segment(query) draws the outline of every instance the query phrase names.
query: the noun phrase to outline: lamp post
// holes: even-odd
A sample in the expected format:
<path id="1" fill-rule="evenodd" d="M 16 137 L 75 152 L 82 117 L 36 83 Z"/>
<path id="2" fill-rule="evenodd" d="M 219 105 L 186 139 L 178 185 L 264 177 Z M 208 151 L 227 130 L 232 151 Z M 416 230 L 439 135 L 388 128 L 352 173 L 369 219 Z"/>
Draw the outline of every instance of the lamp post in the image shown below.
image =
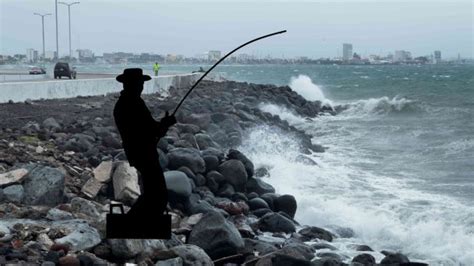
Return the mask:
<path id="1" fill-rule="evenodd" d="M 44 17 L 52 14 L 49 13 L 45 14 L 34 13 L 34 15 L 36 15 L 41 16 L 42 22 L 42 46 L 43 44 L 42 48 L 43 48 L 42 55 L 43 61 L 45 57 L 45 40 L 44 23 Z"/>
<path id="2" fill-rule="evenodd" d="M 68 6 L 68 10 L 69 26 L 69 60 L 73 59 L 72 58 L 71 40 L 71 22 L 70 7 L 75 4 L 79 4 L 81 2 L 75 2 L 69 3 L 63 2 L 59 2 L 57 3 L 62 4 Z"/>
<path id="3" fill-rule="evenodd" d="M 59 57 L 59 50 L 58 33 L 58 10 L 57 6 L 58 2 L 59 1 L 55 0 L 55 16 L 56 32 L 56 54 L 55 59 L 57 60 Z"/>

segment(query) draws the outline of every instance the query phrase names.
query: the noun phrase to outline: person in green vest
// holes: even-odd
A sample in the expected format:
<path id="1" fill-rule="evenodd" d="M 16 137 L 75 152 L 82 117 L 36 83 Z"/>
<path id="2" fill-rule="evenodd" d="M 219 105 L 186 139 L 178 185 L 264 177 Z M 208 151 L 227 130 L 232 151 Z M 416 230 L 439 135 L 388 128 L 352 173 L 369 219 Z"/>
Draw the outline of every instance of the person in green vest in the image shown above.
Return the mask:
<path id="1" fill-rule="evenodd" d="M 160 63 L 159 65 L 156 61 L 155 64 L 153 66 L 153 70 L 155 74 L 155 76 L 158 76 L 158 72 L 160 68 Z"/>

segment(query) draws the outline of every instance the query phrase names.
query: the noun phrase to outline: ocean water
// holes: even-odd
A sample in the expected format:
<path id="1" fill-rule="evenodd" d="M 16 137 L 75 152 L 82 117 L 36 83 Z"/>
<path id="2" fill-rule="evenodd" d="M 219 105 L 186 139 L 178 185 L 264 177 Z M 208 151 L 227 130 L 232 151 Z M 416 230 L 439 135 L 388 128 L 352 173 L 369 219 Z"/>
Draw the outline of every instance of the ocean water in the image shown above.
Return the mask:
<path id="1" fill-rule="evenodd" d="M 271 177 L 265 180 L 274 185 L 279 193 L 295 194 L 299 204 L 297 219 L 303 223 L 326 227 L 337 231 L 337 226 L 352 228 L 355 234 L 349 238 L 339 238 L 335 243 L 343 255 L 353 256 L 358 253 L 348 248 L 350 244 L 367 244 L 377 251 L 384 250 L 401 251 L 414 260 L 427 262 L 433 265 L 474 265 L 474 66 L 460 65 L 444 66 L 440 65 L 410 66 L 304 66 L 300 65 L 270 66 L 220 66 L 221 74 L 231 79 L 251 82 L 287 85 L 309 100 L 320 100 L 327 105 L 344 105 L 348 109 L 335 116 L 322 116 L 312 119 L 298 116 L 291 110 L 269 103 L 262 103 L 260 109 L 277 115 L 314 136 L 313 141 L 328 148 L 326 152 L 311 156 L 319 165 L 306 165 L 295 160 L 298 155 L 298 142 L 273 128 L 263 126 L 253 129 L 241 149 L 259 166 L 270 168 Z M 372 253 L 378 259 L 384 257 L 377 253 Z"/>

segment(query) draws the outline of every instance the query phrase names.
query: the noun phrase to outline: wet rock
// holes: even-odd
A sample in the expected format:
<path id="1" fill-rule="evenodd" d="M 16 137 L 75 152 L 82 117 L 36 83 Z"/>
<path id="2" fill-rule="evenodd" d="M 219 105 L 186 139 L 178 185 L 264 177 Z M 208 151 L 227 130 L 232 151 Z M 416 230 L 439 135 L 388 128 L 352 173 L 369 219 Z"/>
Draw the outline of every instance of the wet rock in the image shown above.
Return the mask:
<path id="1" fill-rule="evenodd" d="M 215 264 L 213 262 L 211 259 L 206 253 L 203 249 L 195 245 L 189 244 L 184 244 L 186 245 L 175 246 L 177 247 L 173 247 L 169 250 L 177 254 L 179 257 L 183 259 L 183 265 L 188 266 L 199 265 L 203 265 L 201 266 L 207 265 L 211 266 Z"/>
<path id="2" fill-rule="evenodd" d="M 130 239 L 109 239 L 108 242 L 109 243 L 112 255 L 116 258 L 123 259 L 129 259 L 135 257 L 140 254 L 145 255 L 150 255 L 156 251 L 162 250 L 166 248 L 162 240 L 152 240 Z"/>
<path id="3" fill-rule="evenodd" d="M 322 259 L 317 259 L 312 261 L 312 265 L 315 266 L 339 266 L 346 265 L 339 260 L 332 258 L 320 258 Z"/>
<path id="4" fill-rule="evenodd" d="M 211 122 L 211 116 L 208 114 L 191 114 L 185 118 L 185 122 L 198 126 L 200 129 L 205 130 L 208 128 Z"/>
<path id="5" fill-rule="evenodd" d="M 310 260 L 314 258 L 315 249 L 314 249 L 310 246 L 303 243 L 291 243 L 287 245 L 286 244 L 285 248 L 290 248 L 297 251 L 304 256 L 306 260 Z"/>
<path id="6" fill-rule="evenodd" d="M 3 187 L 8 186 L 12 184 L 19 183 L 25 178 L 28 173 L 28 170 L 23 168 L 19 168 L 21 169 L 17 169 L 4 173 L 0 174 L 0 187 Z"/>
<path id="7" fill-rule="evenodd" d="M 404 263 L 408 263 L 410 262 L 407 256 L 404 255 L 400 253 L 393 253 L 385 251 L 382 251 L 382 252 L 385 256 L 380 262 L 381 265 L 391 265 L 396 264 L 396 265 Z"/>
<path id="8" fill-rule="evenodd" d="M 320 243 L 315 243 L 310 246 L 316 250 L 325 249 L 333 250 L 337 250 L 337 248 L 327 243 L 319 242 Z"/>
<path id="9" fill-rule="evenodd" d="M 306 241 L 310 241 L 316 239 L 320 239 L 325 240 L 329 242 L 331 242 L 333 238 L 333 234 L 330 232 L 324 229 L 318 227 L 312 226 L 304 228 L 298 232 L 301 236 L 301 240 Z"/>
<path id="10" fill-rule="evenodd" d="M 274 193 L 275 191 L 274 187 L 260 179 L 261 178 L 249 178 L 247 183 L 246 186 L 246 191 L 249 192 L 247 193 L 254 192 L 260 195 L 267 193 Z"/>
<path id="11" fill-rule="evenodd" d="M 198 150 L 189 148 L 176 148 L 169 151 L 167 155 L 169 160 L 169 164 L 168 166 L 170 170 L 175 170 L 182 166 L 186 166 L 194 172 L 192 173 L 201 173 L 205 172 L 206 168 L 205 163 L 200 154 Z"/>
<path id="12" fill-rule="evenodd" d="M 246 203 L 242 201 L 236 202 L 224 202 L 224 201 L 216 204 L 216 207 L 224 210 L 231 215 L 235 215 L 244 214 L 248 213 L 249 209 L 249 207 Z"/>
<path id="13" fill-rule="evenodd" d="M 352 262 L 361 263 L 359 264 L 366 265 L 373 265 L 376 263 L 375 259 L 372 255 L 365 253 L 355 256 L 352 260 Z"/>
<path id="14" fill-rule="evenodd" d="M 247 174 L 248 177 L 250 178 L 254 176 L 254 172 L 255 172 L 253 163 L 242 153 L 239 151 L 234 149 L 230 149 L 228 154 L 227 157 L 229 159 L 235 159 L 240 161 L 244 164 Z"/>
<path id="15" fill-rule="evenodd" d="M 226 183 L 222 185 L 217 193 L 220 197 L 230 198 L 236 192 L 234 188 L 231 184 L 227 183 Z"/>
<path id="16" fill-rule="evenodd" d="M 289 215 L 292 218 L 294 218 L 296 211 L 297 207 L 297 203 L 295 198 L 291 195 L 282 195 L 274 200 L 273 203 L 274 207 L 274 211 L 282 211 Z"/>
<path id="17" fill-rule="evenodd" d="M 353 245 L 349 245 L 349 247 L 356 250 L 357 251 L 372 251 L 374 250 L 369 247 L 370 246 L 364 245 L 359 245 L 355 244 Z"/>
<path id="18" fill-rule="evenodd" d="M 12 185 L 3 189 L 3 191 L 4 199 L 8 202 L 17 203 L 21 203 L 23 199 L 24 195 L 24 190 L 22 185 Z"/>
<path id="19" fill-rule="evenodd" d="M 260 230 L 268 232 L 280 232 L 291 233 L 296 231 L 296 229 L 294 223 L 289 219 L 277 213 L 268 213 L 263 216 L 262 216 L 258 222 L 258 226 Z"/>
<path id="20" fill-rule="evenodd" d="M 113 174 L 113 181 L 114 195 L 116 200 L 124 202 L 130 205 L 137 199 L 140 194 L 140 189 L 138 183 L 138 174 L 135 168 L 130 166 L 128 162 L 122 162 L 118 162 L 115 170 Z"/>
<path id="21" fill-rule="evenodd" d="M 25 192 L 24 203 L 31 205 L 45 205 L 54 206 L 63 202 L 64 191 L 65 175 L 57 169 L 46 166 L 34 165 L 25 178 L 23 187 Z"/>
<path id="22" fill-rule="evenodd" d="M 261 208 L 263 209 L 259 209 L 252 211 L 252 214 L 258 217 L 261 217 L 268 213 L 271 213 L 272 211 L 271 209 L 267 208 Z"/>
<path id="23" fill-rule="evenodd" d="M 180 171 L 165 171 L 164 175 L 167 187 L 169 194 L 169 198 L 170 202 L 174 203 L 179 202 L 184 202 L 191 195 L 192 191 L 191 183 L 186 174 Z"/>
<path id="24" fill-rule="evenodd" d="M 249 253 L 257 252 L 259 256 L 265 255 L 278 250 L 275 246 L 264 241 L 245 238 L 244 240 L 245 246 L 245 250 L 248 254 Z"/>
<path id="25" fill-rule="evenodd" d="M 250 208 L 250 210 L 255 210 L 263 208 L 269 208 L 268 204 L 262 199 L 257 197 L 258 198 L 254 198 L 248 201 L 248 204 Z"/>
<path id="26" fill-rule="evenodd" d="M 217 169 L 219 165 L 219 158 L 218 160 L 217 156 L 211 155 L 204 155 L 203 158 L 205 162 L 206 170 L 206 172 L 209 172 Z"/>
<path id="27" fill-rule="evenodd" d="M 215 259 L 239 253 L 244 247 L 244 243 L 239 232 L 233 224 L 225 220 L 223 216 L 214 212 L 210 212 L 205 215 L 202 218 L 194 227 L 189 237 L 188 243 L 196 245 L 204 249 L 211 258 Z M 208 236 L 214 236 L 211 238 Z"/>
<path id="28" fill-rule="evenodd" d="M 220 165 L 219 164 L 218 170 L 226 179 L 226 181 L 230 183 L 236 190 L 237 191 L 244 191 L 246 183 L 247 183 L 247 173 L 245 168 L 242 162 L 238 160 L 232 159 L 227 161 L 226 161 Z"/>

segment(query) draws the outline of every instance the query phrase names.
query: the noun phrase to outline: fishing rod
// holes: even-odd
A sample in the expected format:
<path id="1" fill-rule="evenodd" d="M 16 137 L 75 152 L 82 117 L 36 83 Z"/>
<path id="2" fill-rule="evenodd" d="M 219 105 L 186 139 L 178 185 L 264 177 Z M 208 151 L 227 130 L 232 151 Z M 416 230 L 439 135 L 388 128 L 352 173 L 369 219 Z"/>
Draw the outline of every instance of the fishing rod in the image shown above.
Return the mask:
<path id="1" fill-rule="evenodd" d="M 283 31 L 280 31 L 269 34 L 256 38 L 241 45 L 230 52 L 228 53 L 214 64 L 210 69 L 206 71 L 188 91 L 185 95 L 181 100 L 171 115 L 175 115 L 175 114 L 187 97 L 199 83 L 203 80 L 206 75 L 210 72 L 219 64 L 230 55 L 241 48 L 249 44 L 257 41 L 274 35 L 281 34 L 286 32 L 286 30 L 281 30 Z"/>

